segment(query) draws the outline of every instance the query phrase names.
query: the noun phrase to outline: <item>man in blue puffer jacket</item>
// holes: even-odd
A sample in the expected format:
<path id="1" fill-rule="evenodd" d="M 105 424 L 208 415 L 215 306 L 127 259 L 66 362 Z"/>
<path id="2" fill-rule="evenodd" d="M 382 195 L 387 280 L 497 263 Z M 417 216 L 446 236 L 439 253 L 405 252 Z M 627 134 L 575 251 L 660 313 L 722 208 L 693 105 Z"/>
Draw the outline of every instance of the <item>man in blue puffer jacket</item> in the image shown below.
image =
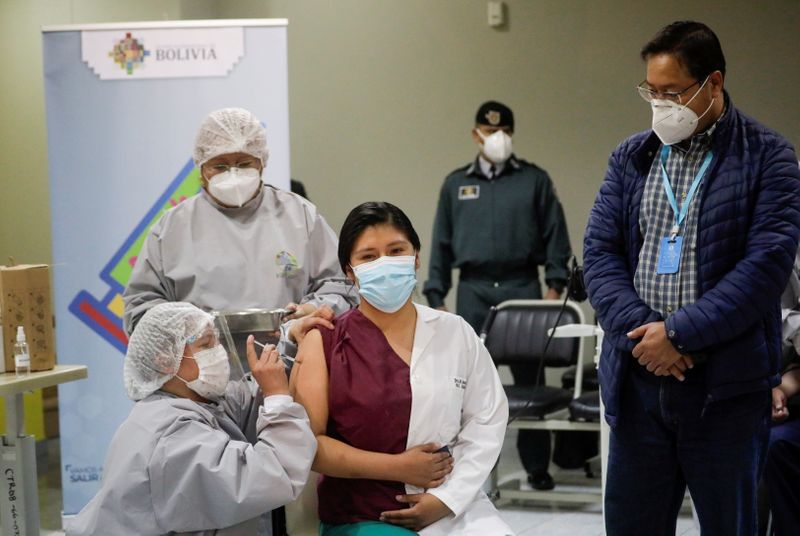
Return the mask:
<path id="1" fill-rule="evenodd" d="M 599 372 L 607 422 L 612 426 L 605 504 L 607 535 L 675 535 L 676 518 L 688 484 L 704 535 L 752 535 L 756 532 L 755 488 L 763 466 L 770 413 L 770 389 L 778 383 L 781 320 L 779 299 L 791 271 L 800 233 L 800 171 L 793 148 L 784 138 L 739 112 L 724 89 L 725 59 L 713 30 L 698 22 L 676 22 L 662 29 L 640 52 L 648 68 L 638 93 L 653 107 L 653 129 L 630 137 L 615 150 L 589 219 L 584 246 L 585 275 L 591 302 L 606 333 Z"/>

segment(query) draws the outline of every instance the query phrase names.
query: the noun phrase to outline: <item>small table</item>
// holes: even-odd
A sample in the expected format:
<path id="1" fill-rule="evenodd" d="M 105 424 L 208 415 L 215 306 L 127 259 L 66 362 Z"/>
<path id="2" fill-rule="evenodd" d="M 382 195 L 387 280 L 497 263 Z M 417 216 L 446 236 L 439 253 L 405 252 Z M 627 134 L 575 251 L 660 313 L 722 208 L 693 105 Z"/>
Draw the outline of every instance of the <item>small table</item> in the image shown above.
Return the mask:
<path id="1" fill-rule="evenodd" d="M 87 367 L 82 365 L 57 365 L 51 370 L 31 373 L 25 376 L 18 377 L 13 372 L 0 374 L 0 395 L 6 399 L 6 432 L 0 444 L 0 479 L 2 486 L 0 493 L 0 521 L 2 521 L 2 534 L 10 536 L 21 535 L 39 536 L 39 511 L 35 440 L 33 436 L 25 435 L 23 392 L 48 387 L 88 377 Z"/>

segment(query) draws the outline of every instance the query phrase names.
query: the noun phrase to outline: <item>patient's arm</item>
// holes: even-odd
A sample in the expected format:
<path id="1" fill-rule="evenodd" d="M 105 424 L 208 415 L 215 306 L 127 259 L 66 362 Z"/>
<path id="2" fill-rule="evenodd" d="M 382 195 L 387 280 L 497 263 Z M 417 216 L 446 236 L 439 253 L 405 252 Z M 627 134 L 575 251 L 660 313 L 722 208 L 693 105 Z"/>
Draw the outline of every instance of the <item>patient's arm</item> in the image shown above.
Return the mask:
<path id="1" fill-rule="evenodd" d="M 319 444 L 312 469 L 322 474 L 335 477 L 398 481 L 426 488 L 438 487 L 452 469 L 452 458 L 447 452 L 435 453 L 439 446 L 431 443 L 414 447 L 397 455 L 361 450 L 326 435 L 328 416 L 328 375 L 321 335 L 316 329 L 307 334 L 300 345 L 290 381 L 290 389 L 296 401 L 304 406 L 309 416 L 311 428 Z"/>

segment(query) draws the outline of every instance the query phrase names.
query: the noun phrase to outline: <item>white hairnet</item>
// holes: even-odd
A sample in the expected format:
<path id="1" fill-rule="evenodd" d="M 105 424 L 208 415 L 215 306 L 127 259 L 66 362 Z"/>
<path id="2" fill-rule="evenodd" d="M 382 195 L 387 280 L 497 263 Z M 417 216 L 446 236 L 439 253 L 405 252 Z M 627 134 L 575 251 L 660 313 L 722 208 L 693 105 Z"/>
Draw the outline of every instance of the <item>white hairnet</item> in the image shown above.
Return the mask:
<path id="1" fill-rule="evenodd" d="M 134 400 L 139 400 L 153 393 L 177 373 L 183 356 L 186 344 L 192 342 L 207 329 L 213 329 L 213 317 L 191 304 L 183 302 L 169 302 L 155 305 L 142 316 L 130 338 L 124 362 L 124 382 L 127 395 Z"/>
<path id="2" fill-rule="evenodd" d="M 210 113 L 203 121 L 197 134 L 193 154 L 194 164 L 199 168 L 207 161 L 217 156 L 240 152 L 251 155 L 261 160 L 262 166 L 266 166 L 268 155 L 266 140 L 266 131 L 259 121 L 251 112 L 240 108 L 225 108 Z"/>

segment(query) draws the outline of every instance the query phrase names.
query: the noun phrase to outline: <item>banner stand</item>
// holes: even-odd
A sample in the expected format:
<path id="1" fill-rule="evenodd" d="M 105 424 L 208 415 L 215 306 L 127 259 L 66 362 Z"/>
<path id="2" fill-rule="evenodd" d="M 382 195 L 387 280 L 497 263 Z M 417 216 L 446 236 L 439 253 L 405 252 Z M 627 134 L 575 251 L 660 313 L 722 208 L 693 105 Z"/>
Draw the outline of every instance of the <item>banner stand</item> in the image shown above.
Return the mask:
<path id="1" fill-rule="evenodd" d="M 89 380 L 62 386 L 59 393 L 64 517 L 76 514 L 98 492 L 108 443 L 133 406 L 123 390 L 122 363 L 128 340 L 122 325 L 123 307 L 122 294 L 150 226 L 167 210 L 200 191 L 199 177 L 190 157 L 197 128 L 210 111 L 227 107 L 245 107 L 262 120 L 267 128 L 270 156 L 264 181 L 287 190 L 290 186 L 286 20 L 233 20 L 103 24 L 46 27 L 42 29 L 53 245 L 54 304 L 57 321 L 56 343 L 59 362 L 87 365 Z"/>

